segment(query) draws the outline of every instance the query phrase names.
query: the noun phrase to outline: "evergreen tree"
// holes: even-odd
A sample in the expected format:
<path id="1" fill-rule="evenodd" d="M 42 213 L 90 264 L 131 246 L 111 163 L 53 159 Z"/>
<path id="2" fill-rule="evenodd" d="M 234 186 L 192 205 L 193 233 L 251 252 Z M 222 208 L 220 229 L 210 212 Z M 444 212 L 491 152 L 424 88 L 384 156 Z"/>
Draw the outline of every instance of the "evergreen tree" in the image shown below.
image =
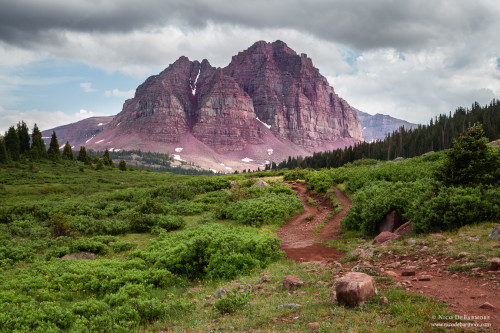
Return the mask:
<path id="1" fill-rule="evenodd" d="M 57 138 L 55 131 L 53 131 L 51 138 L 50 145 L 49 143 L 49 148 L 47 152 L 51 160 L 55 161 L 59 160 L 61 156 L 60 153 L 59 146 Z"/>
<path id="2" fill-rule="evenodd" d="M 62 159 L 69 160 L 73 160 L 74 158 L 73 154 L 72 149 L 68 141 L 67 141 L 64 147 L 62 154 Z"/>
<path id="3" fill-rule="evenodd" d="M 500 167 L 500 157 L 498 153 L 493 152 L 492 148 L 487 146 L 488 140 L 484 135 L 484 130 L 480 124 L 476 124 L 468 129 L 467 133 L 461 136 L 453 141 L 453 147 L 447 151 L 446 158 L 441 173 L 441 177 L 446 183 L 458 185 L 476 183 L 494 183 L 499 180 L 497 178 Z"/>
<path id="4" fill-rule="evenodd" d="M 20 156 L 20 145 L 19 138 L 15 129 L 14 126 L 11 126 L 5 135 L 4 139 L 6 148 L 12 160 L 17 161 L 19 160 Z"/>
<path id="5" fill-rule="evenodd" d="M 0 138 L 0 163 L 8 163 L 10 160 L 9 154 L 6 148 L 5 142 L 4 142 L 3 138 Z"/>
<path id="6" fill-rule="evenodd" d="M 84 164 L 89 164 L 88 160 L 88 156 L 86 150 L 87 149 L 83 146 L 81 146 L 80 149 L 79 153 L 77 157 L 77 160 L 86 163 Z"/>
<path id="7" fill-rule="evenodd" d="M 18 135 L 20 143 L 20 152 L 21 154 L 25 154 L 29 152 L 30 148 L 30 139 L 28 127 L 24 121 L 22 121 L 17 124 L 17 128 L 16 131 Z"/>
<path id="8" fill-rule="evenodd" d="M 104 165 L 112 167 L 114 167 L 114 165 L 110 156 L 108 149 L 106 149 L 104 153 L 103 159 Z"/>
<path id="9" fill-rule="evenodd" d="M 118 166 L 119 170 L 124 171 L 128 170 L 127 169 L 126 162 L 123 160 L 120 161 Z"/>
<path id="10" fill-rule="evenodd" d="M 37 160 L 48 157 L 46 149 L 45 144 L 42 138 L 42 134 L 35 123 L 33 130 L 32 136 L 31 153 L 33 159 Z"/>

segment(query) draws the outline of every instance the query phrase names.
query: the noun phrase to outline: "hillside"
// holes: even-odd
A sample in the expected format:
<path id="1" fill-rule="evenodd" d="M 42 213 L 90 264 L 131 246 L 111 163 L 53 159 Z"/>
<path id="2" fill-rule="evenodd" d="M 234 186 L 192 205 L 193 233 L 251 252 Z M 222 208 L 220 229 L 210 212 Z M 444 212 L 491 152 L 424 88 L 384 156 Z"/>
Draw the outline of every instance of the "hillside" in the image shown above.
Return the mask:
<path id="1" fill-rule="evenodd" d="M 304 331 L 312 328 L 332 332 L 347 330 L 409 332 L 433 331 L 436 324 L 455 324 L 454 314 L 488 316 L 488 320 L 472 321 L 499 329 L 500 321 L 493 315 L 498 306 L 500 280 L 496 271 L 490 269 L 490 260 L 500 255 L 496 240 L 486 238 L 500 218 L 499 165 L 474 165 L 475 170 L 451 181 L 444 167 L 455 154 L 451 150 L 397 162 L 361 160 L 338 169 L 280 171 L 218 176 L 186 176 L 88 165 L 74 161 L 13 162 L 1 165 L 0 256 L 3 278 L 0 282 L 0 326 L 5 330 L 38 331 L 176 331 L 218 329 L 281 331 Z M 336 280 L 352 271 L 361 271 L 374 276 L 379 293 L 363 306 L 352 308 L 339 304 L 331 297 Z M 385 244 L 371 244 L 381 220 L 393 210 L 411 222 L 414 232 Z M 485 144 L 485 159 L 500 155 L 500 150 L 488 150 L 478 126 L 468 135 Z M 290 274 L 306 283 L 294 290 L 283 287 L 286 276 Z M 463 297 L 456 294 L 459 288 L 468 288 Z M 404 272 L 411 270 L 416 274 L 407 278 Z M 442 304 L 425 295 L 435 297 L 447 303 Z M 340 193 L 339 189 L 348 195 L 352 203 Z M 284 260 L 280 248 L 291 260 Z"/>

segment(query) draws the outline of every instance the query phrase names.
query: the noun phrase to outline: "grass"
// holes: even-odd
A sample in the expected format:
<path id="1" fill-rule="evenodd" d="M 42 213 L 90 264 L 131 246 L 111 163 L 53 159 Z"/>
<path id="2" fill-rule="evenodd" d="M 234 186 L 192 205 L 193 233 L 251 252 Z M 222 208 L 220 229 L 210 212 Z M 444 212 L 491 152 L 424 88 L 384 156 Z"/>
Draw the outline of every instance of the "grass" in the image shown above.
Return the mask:
<path id="1" fill-rule="evenodd" d="M 196 278 L 178 277 L 175 284 L 156 287 L 137 280 L 145 271 L 152 282 L 155 270 L 160 269 L 162 264 L 130 257 L 134 253 L 147 250 L 158 236 L 148 232 L 138 233 L 127 230 L 110 231 L 115 239 L 104 247 L 107 252 L 99 255 L 93 260 L 74 262 L 45 258 L 48 252 L 70 246 L 72 238 L 55 239 L 51 235 L 51 220 L 55 212 L 63 212 L 68 221 L 75 223 L 71 218 L 78 211 L 82 223 L 97 224 L 107 222 L 112 227 L 130 218 L 139 208 L 153 214 L 160 214 L 163 209 L 178 209 L 168 213 L 178 216 L 181 208 L 187 213 L 191 205 L 204 196 L 204 192 L 195 192 L 191 198 L 176 198 L 186 195 L 185 191 L 175 192 L 176 188 L 190 189 L 227 180 L 235 180 L 244 184 L 253 175 L 203 176 L 194 177 L 141 171 L 95 170 L 87 165 L 42 163 L 34 163 L 35 172 L 30 171 L 30 166 L 20 163 L 0 167 L 0 221 L 0 249 L 15 259 L 1 260 L 2 276 L 0 283 L 0 325 L 2 320 L 11 321 L 26 315 L 19 309 L 52 306 L 58 311 L 49 311 L 45 320 L 64 319 L 72 314 L 75 304 L 85 301 L 90 303 L 118 298 L 120 292 L 110 292 L 103 296 L 82 291 L 79 285 L 88 282 L 76 280 L 74 276 L 100 274 L 95 276 L 97 285 L 107 283 L 108 275 L 102 274 L 106 267 L 114 267 L 114 279 L 127 278 L 130 282 L 131 296 L 123 293 L 125 301 L 134 300 L 130 308 L 109 305 L 116 315 L 126 311 L 142 316 L 139 326 L 130 326 L 129 331 L 162 331 L 193 332 L 218 330 L 292 332 L 310 331 L 308 323 L 319 322 L 319 332 L 411 332 L 432 331 L 432 317 L 449 314 L 443 305 L 433 299 L 408 293 L 395 286 L 390 278 L 377 277 L 378 294 L 362 307 L 348 308 L 334 303 L 331 297 L 335 279 L 347 273 L 359 258 L 348 253 L 359 246 L 369 246 L 358 231 L 345 232 L 341 239 L 326 243 L 348 254 L 342 259 L 343 265 L 320 266 L 313 263 L 296 263 L 281 259 L 264 268 L 257 268 L 234 280 L 206 280 Z M 433 235 L 411 236 L 416 242 L 437 245 L 431 251 L 441 252 L 453 257 L 464 251 L 469 252 L 466 260 L 453 263 L 448 269 L 457 272 L 467 271 L 471 261 L 477 267 L 484 264 L 485 257 L 499 256 L 499 249 L 495 242 L 487 240 L 486 236 L 494 223 L 468 226 L 454 233 L 444 233 L 441 239 L 434 241 Z M 224 226 L 236 226 L 236 220 L 221 220 L 214 217 L 221 204 L 217 202 L 206 210 L 182 216 L 186 223 L 185 229 L 195 229 L 205 224 L 214 223 Z M 248 294 L 249 301 L 228 314 L 216 308 L 214 293 L 220 287 Z M 422 246 L 408 246 L 408 237 L 382 250 L 397 253 L 412 254 L 422 250 Z M 291 292 L 282 288 L 282 280 L 291 273 L 306 283 L 300 288 Z M 263 235 L 273 235 L 279 229 L 278 225 L 265 223 L 254 230 Z M 112 247 L 117 241 L 133 245 L 132 249 L 114 251 Z M 291 303 L 301 304 L 300 309 L 283 309 L 278 306 Z M 82 233 L 74 233 L 77 240 L 91 240 L 93 236 Z M 69 331 L 71 327 L 48 327 L 44 331 Z M 319 233 L 332 216 L 330 213 L 314 232 Z M 267 181 L 282 181 L 282 176 L 262 177 Z M 227 189 L 206 190 L 217 195 L 226 193 Z M 308 196 L 308 204 L 319 208 L 318 202 Z M 61 286 L 50 280 L 55 275 L 62 281 Z M 110 330 L 107 322 L 95 330 Z M 383 304 L 378 299 L 386 296 L 390 302 Z M 472 242 L 466 237 L 479 237 L 479 242 Z M 110 331 L 126 330 L 126 324 Z M 268 276 L 269 282 L 260 282 L 264 274 Z M 19 308 L 6 307 L 18 302 Z M 164 309 L 160 316 L 153 309 Z M 12 209 L 9 214 L 4 214 L 4 209 Z M 451 245 L 445 241 L 449 238 L 453 239 Z M 376 247 L 375 254 L 383 252 Z M 41 301 L 44 296 L 50 304 Z"/>
<path id="2" fill-rule="evenodd" d="M 166 323 L 156 323 L 153 328 L 179 332 L 190 331 L 230 330 L 243 331 L 270 331 L 277 332 L 288 331 L 297 332 L 310 330 L 308 323 L 319 322 L 318 331 L 325 332 L 349 331 L 354 332 L 418 332 L 430 329 L 431 316 L 448 315 L 442 304 L 422 296 L 409 294 L 396 287 L 387 285 L 387 281 L 378 280 L 379 294 L 362 307 L 351 309 L 332 302 L 331 296 L 333 280 L 343 271 L 336 266 L 324 268 L 313 264 L 297 264 L 283 260 L 270 265 L 265 271 L 257 271 L 250 275 L 237 280 L 220 284 L 207 283 L 200 289 L 188 294 L 196 306 L 194 314 L 182 316 Z M 227 289 L 250 290 L 250 303 L 232 313 L 223 315 L 215 308 L 213 294 L 220 286 Z M 291 273 L 306 282 L 304 286 L 292 292 L 282 289 L 283 278 Z M 278 306 L 292 303 L 301 305 L 300 309 L 280 309 Z M 269 277 L 270 283 L 259 283 L 263 273 Z M 386 304 L 378 302 L 383 295 L 390 301 Z"/>

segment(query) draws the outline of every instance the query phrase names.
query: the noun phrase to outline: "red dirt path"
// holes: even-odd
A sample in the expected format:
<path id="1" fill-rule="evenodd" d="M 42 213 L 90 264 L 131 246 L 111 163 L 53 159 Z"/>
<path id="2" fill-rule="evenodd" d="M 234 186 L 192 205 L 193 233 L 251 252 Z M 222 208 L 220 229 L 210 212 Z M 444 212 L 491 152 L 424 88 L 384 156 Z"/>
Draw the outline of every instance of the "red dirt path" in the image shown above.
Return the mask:
<path id="1" fill-rule="evenodd" d="M 454 275 L 445 270 L 452 263 L 449 258 L 438 258 L 438 263 L 434 265 L 428 264 L 433 256 L 418 258 L 403 258 L 385 252 L 374 268 L 384 275 L 383 271 L 391 270 L 397 274 L 396 281 L 406 283 L 406 290 L 431 296 L 448 304 L 450 311 L 459 316 L 488 316 L 488 320 L 473 320 L 472 324 L 480 324 L 489 323 L 491 327 L 476 327 L 494 331 L 500 331 L 500 272 L 484 272 L 484 277 L 471 277 L 461 273 Z M 322 223 L 328 214 L 332 212 L 332 205 L 327 197 L 321 197 L 307 192 L 306 184 L 301 183 L 290 184 L 304 204 L 304 212 L 290 220 L 277 232 L 277 236 L 282 240 L 281 249 L 286 253 L 287 258 L 299 262 L 316 262 L 324 264 L 333 263 L 345 255 L 331 247 L 326 246 L 320 243 L 325 241 L 339 239 L 341 231 L 340 221 L 345 215 L 352 202 L 341 192 L 335 187 L 335 194 L 337 198 L 343 205 L 343 210 L 327 221 L 320 234 L 315 233 L 316 226 Z M 401 276 L 402 269 L 391 267 L 403 259 L 407 259 L 409 265 L 417 266 L 417 276 L 424 274 L 431 275 L 431 281 L 418 281 L 414 276 L 408 277 Z M 307 199 L 308 195 L 318 203 L 319 208 L 309 205 Z M 483 309 L 478 307 L 485 302 L 492 304 L 495 309 Z M 436 320 L 437 323 L 457 323 L 457 320 Z M 315 218 L 309 221 L 305 218 L 311 215 Z M 466 329 L 474 329 L 470 327 Z"/>
<path id="2" fill-rule="evenodd" d="M 306 184 L 302 183 L 291 183 L 290 186 L 294 189 L 304 205 L 304 211 L 290 220 L 277 232 L 277 236 L 282 240 L 281 248 L 286 254 L 288 259 L 300 262 L 312 262 L 331 263 L 341 258 L 344 254 L 332 248 L 319 243 L 325 241 L 338 239 L 338 235 L 341 231 L 340 221 L 345 215 L 351 204 L 350 200 L 341 192 L 335 188 L 335 194 L 343 206 L 343 210 L 335 215 L 326 222 L 320 234 L 315 232 L 316 227 L 322 224 L 328 214 L 332 214 L 332 206 L 329 199 L 323 196 L 318 196 L 307 192 Z M 307 199 L 308 195 L 318 203 L 318 207 L 309 205 Z M 308 222 L 307 217 L 312 215 L 314 218 Z"/>

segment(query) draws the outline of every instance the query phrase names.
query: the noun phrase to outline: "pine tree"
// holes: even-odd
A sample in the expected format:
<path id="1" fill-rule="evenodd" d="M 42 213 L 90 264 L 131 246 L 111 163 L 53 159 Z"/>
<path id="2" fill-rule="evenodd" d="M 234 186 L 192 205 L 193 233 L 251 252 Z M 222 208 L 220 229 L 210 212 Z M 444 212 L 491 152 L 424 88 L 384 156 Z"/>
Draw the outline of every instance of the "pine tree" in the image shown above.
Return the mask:
<path id="1" fill-rule="evenodd" d="M 62 159 L 69 160 L 74 160 L 74 158 L 73 154 L 72 149 L 68 141 L 67 141 L 64 147 L 62 154 Z"/>
<path id="2" fill-rule="evenodd" d="M 494 183 L 499 180 L 497 179 L 500 168 L 500 159 L 498 154 L 493 151 L 491 147 L 487 146 L 488 139 L 484 135 L 484 130 L 480 124 L 476 124 L 468 129 L 467 133 L 461 136 L 457 139 L 453 140 L 453 147 L 447 151 L 446 159 L 441 170 L 440 178 L 446 183 L 458 185 L 476 183 Z"/>
<path id="3" fill-rule="evenodd" d="M 46 149 L 45 144 L 42 138 L 42 134 L 35 123 L 33 130 L 32 136 L 31 153 L 33 159 L 37 160 L 48 157 Z"/>
<path id="4" fill-rule="evenodd" d="M 81 145 L 79 153 L 77 157 L 77 160 L 86 163 L 84 164 L 88 164 L 88 158 L 87 154 L 86 149 L 83 145 L 82 147 Z"/>
<path id="5" fill-rule="evenodd" d="M 108 149 L 106 149 L 104 153 L 103 159 L 104 165 L 112 167 L 114 167 L 114 165 L 111 158 L 110 157 Z"/>
<path id="6" fill-rule="evenodd" d="M 123 160 L 120 161 L 118 166 L 119 170 L 124 171 L 128 170 L 127 169 L 126 162 Z"/>
<path id="7" fill-rule="evenodd" d="M 49 143 L 49 148 L 47 152 L 51 160 L 56 161 L 60 159 L 60 153 L 59 146 L 57 138 L 55 131 L 53 131 L 51 138 L 50 145 Z"/>
<path id="8" fill-rule="evenodd" d="M 5 135 L 4 139 L 6 148 L 12 160 L 17 161 L 19 160 L 20 156 L 20 145 L 19 138 L 15 129 L 14 126 L 11 126 Z"/>
<path id="9" fill-rule="evenodd" d="M 4 141 L 1 137 L 0 140 L 0 163 L 8 163 L 10 160 L 10 158 Z"/>
<path id="10" fill-rule="evenodd" d="M 21 154 L 25 154 L 29 152 L 30 150 L 30 139 L 28 127 L 24 121 L 22 121 L 17 124 L 17 127 L 16 131 L 18 135 L 20 143 L 20 152 Z"/>

